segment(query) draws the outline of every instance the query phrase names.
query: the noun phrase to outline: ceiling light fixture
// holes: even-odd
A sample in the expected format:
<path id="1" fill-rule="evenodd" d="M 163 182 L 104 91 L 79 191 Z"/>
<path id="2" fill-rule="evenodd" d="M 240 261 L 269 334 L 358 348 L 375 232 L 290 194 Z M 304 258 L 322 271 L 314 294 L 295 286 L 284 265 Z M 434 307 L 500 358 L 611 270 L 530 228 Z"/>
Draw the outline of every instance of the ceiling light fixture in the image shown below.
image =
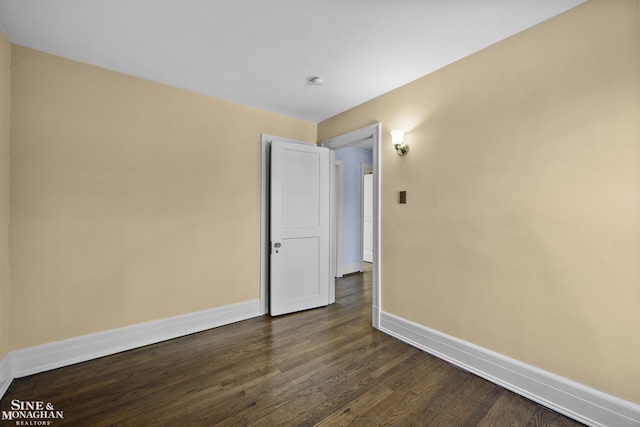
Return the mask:
<path id="1" fill-rule="evenodd" d="M 309 82 L 316 86 L 320 86 L 323 85 L 324 82 L 323 81 L 320 77 L 316 76 L 308 78 L 308 80 Z"/>

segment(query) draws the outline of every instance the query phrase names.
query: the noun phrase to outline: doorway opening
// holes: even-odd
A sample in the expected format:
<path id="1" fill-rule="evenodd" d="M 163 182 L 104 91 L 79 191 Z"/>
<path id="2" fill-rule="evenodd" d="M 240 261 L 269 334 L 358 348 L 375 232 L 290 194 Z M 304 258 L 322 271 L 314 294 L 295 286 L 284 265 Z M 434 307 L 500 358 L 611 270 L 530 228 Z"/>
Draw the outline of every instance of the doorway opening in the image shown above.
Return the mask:
<path id="1" fill-rule="evenodd" d="M 373 194 L 372 239 L 373 254 L 371 266 L 372 286 L 372 324 L 375 328 L 379 328 L 380 322 L 380 298 L 379 294 L 380 286 L 379 280 L 380 274 L 380 154 L 380 122 L 324 141 L 320 145 L 331 150 L 331 165 L 335 164 L 335 150 L 357 145 L 366 142 L 372 145 Z M 260 271 L 260 303 L 262 314 L 267 314 L 269 310 L 269 204 L 270 148 L 272 140 L 280 140 L 294 142 L 300 142 L 264 134 L 261 137 L 261 176 Z M 332 201 L 330 254 L 332 275 L 335 279 L 337 254 L 335 205 L 336 197 L 335 192 L 336 168 L 331 166 L 330 181 L 331 197 Z M 332 281 L 330 292 L 330 302 L 335 302 L 335 280 Z"/>
<path id="2" fill-rule="evenodd" d="M 364 262 L 373 263 L 372 232 L 372 185 L 368 194 L 366 183 L 372 184 L 373 173 L 372 162 L 372 140 L 366 140 L 357 145 L 339 148 L 334 151 L 336 175 L 335 184 L 335 218 L 336 262 L 335 276 L 339 278 L 349 274 L 364 271 Z"/>
<path id="3" fill-rule="evenodd" d="M 357 171 L 359 187 L 365 170 L 370 170 L 372 174 L 371 246 L 372 252 L 371 262 L 372 292 L 372 324 L 375 328 L 379 328 L 380 320 L 380 189 L 381 177 L 380 156 L 381 124 L 377 123 L 321 142 L 321 146 L 329 148 L 331 152 L 332 165 L 336 163 L 336 150 L 353 147 L 371 147 L 371 163 L 363 162 L 365 166 L 361 164 Z M 359 234 L 358 255 L 360 272 L 364 270 L 363 253 L 362 249 L 364 245 L 363 239 L 364 233 L 362 228 L 365 223 L 361 222 L 358 230 Z M 335 190 L 332 199 L 332 236 L 336 236 L 336 201 L 337 196 Z M 332 251 L 331 260 L 337 260 L 338 241 L 335 237 L 331 244 Z M 332 167 L 332 182 L 331 189 L 335 189 L 335 171 L 341 168 Z M 337 276 L 339 272 L 335 261 L 331 271 Z M 343 165 L 342 170 L 344 175 L 347 167 Z M 362 203 L 358 199 L 358 206 L 363 207 Z M 342 260 L 346 259 L 342 253 Z"/>

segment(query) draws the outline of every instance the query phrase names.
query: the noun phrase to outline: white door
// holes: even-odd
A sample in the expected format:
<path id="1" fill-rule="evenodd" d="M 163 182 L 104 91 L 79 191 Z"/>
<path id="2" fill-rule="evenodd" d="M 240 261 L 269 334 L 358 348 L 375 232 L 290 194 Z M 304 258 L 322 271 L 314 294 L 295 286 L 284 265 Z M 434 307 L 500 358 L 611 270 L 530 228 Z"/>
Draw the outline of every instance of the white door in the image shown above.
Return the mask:
<path id="1" fill-rule="evenodd" d="M 363 261 L 373 263 L 373 173 L 364 174 L 363 197 Z"/>
<path id="2" fill-rule="evenodd" d="M 328 149 L 317 146 L 280 141 L 273 141 L 271 148 L 271 166 L 270 239 L 271 243 L 270 266 L 270 315 L 278 315 L 327 305 L 329 301 L 330 271 L 329 244 L 329 223 L 330 217 L 329 194 L 330 153 Z"/>

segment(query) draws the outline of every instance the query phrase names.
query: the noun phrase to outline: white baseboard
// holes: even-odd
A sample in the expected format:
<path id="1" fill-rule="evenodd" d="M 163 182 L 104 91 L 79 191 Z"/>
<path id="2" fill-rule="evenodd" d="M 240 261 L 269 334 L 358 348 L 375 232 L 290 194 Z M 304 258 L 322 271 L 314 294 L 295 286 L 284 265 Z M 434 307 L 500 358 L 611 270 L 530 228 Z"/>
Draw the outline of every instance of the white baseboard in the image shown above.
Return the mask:
<path id="1" fill-rule="evenodd" d="M 361 272 L 361 264 L 359 263 L 351 263 L 353 264 L 344 265 L 340 266 L 340 269 L 338 273 L 338 277 L 342 277 L 345 275 L 358 272 Z"/>
<path id="2" fill-rule="evenodd" d="M 428 328 L 391 314 L 382 312 L 380 319 L 380 330 L 431 354 L 562 414 L 588 425 L 596 427 L 640 427 L 640 405 L 620 399 L 554 374 L 456 338 Z"/>
<path id="3" fill-rule="evenodd" d="M 0 400 L 9 387 L 14 378 L 12 371 L 11 362 L 11 355 L 9 352 L 0 362 Z"/>
<path id="4" fill-rule="evenodd" d="M 140 324 L 36 346 L 9 352 L 12 376 L 18 378 L 66 366 L 140 347 L 240 321 L 259 316 L 261 312 L 259 299 L 244 302 Z"/>

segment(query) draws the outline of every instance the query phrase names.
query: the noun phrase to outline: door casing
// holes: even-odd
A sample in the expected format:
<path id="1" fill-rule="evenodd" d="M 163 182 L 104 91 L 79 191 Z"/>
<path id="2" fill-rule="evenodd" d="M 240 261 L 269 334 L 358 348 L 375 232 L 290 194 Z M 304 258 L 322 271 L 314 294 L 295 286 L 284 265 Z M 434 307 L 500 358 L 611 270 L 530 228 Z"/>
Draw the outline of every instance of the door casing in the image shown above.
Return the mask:
<path id="1" fill-rule="evenodd" d="M 367 164 L 361 163 L 360 178 L 360 194 L 361 198 L 360 203 L 360 218 L 361 222 L 360 239 L 360 248 L 361 258 L 360 271 L 364 271 L 364 258 L 365 236 L 365 212 L 366 208 L 365 199 L 365 182 L 367 174 L 369 173 L 373 174 L 373 167 L 371 164 Z"/>
<path id="2" fill-rule="evenodd" d="M 321 142 L 321 145 L 332 150 L 340 148 L 345 148 L 359 143 L 363 141 L 371 139 L 373 148 L 373 163 L 372 168 L 374 176 L 373 181 L 373 249 L 372 282 L 372 324 L 375 328 L 379 328 L 380 322 L 380 290 L 381 284 L 380 280 L 381 262 L 381 233 L 380 228 L 381 208 L 381 199 L 380 195 L 381 187 L 381 168 L 380 164 L 381 136 L 381 123 L 376 123 Z M 335 252 L 336 248 L 333 244 L 331 257 L 335 257 Z M 335 204 L 331 207 L 335 210 Z M 332 229 L 332 235 L 336 234 Z M 333 199 L 331 203 L 336 203 Z"/>

